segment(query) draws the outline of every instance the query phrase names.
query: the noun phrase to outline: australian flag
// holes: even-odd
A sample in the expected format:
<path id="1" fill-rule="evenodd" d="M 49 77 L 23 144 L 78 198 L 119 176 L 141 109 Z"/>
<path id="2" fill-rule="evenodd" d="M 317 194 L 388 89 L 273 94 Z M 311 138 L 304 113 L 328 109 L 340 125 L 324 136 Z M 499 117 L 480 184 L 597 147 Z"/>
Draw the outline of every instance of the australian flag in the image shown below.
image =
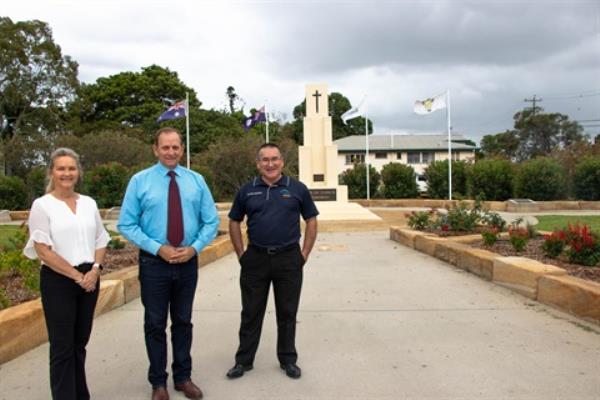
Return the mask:
<path id="1" fill-rule="evenodd" d="M 244 131 L 246 132 L 252 128 L 255 125 L 260 122 L 266 122 L 266 116 L 265 107 L 263 106 L 258 110 L 251 116 L 245 119 L 243 123 L 244 127 Z"/>
<path id="2" fill-rule="evenodd" d="M 157 118 L 157 123 L 168 120 L 174 119 L 181 118 L 186 116 L 186 108 L 185 101 L 181 101 L 176 103 L 171 106 Z"/>

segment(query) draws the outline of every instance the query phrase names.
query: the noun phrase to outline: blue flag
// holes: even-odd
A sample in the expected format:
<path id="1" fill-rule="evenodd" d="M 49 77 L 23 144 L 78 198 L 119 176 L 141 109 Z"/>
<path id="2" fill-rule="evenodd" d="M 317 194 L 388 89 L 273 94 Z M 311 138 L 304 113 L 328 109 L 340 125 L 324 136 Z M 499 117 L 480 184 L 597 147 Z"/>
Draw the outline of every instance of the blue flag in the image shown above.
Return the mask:
<path id="1" fill-rule="evenodd" d="M 157 118 L 157 123 L 163 122 L 162 121 L 175 119 L 185 117 L 186 115 L 186 110 L 185 101 L 181 101 L 176 103 L 171 106 Z"/>
<path id="2" fill-rule="evenodd" d="M 260 122 L 266 122 L 266 116 L 265 107 L 263 106 L 258 110 L 251 116 L 245 119 L 243 123 L 245 133 L 249 130 L 255 125 Z"/>

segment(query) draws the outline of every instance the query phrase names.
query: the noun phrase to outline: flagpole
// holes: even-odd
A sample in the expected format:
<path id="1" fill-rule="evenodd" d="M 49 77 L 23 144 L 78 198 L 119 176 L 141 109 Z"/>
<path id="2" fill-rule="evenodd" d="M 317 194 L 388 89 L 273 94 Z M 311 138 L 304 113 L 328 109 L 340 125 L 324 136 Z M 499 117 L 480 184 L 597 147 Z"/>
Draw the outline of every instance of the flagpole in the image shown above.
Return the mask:
<path id="1" fill-rule="evenodd" d="M 369 160 L 369 149 L 368 128 L 368 120 L 366 111 L 364 116 L 365 120 L 365 131 L 366 153 L 365 161 L 366 169 L 366 189 L 367 191 L 366 196 L 367 200 L 370 200 L 370 179 L 369 175 L 370 170 L 369 165 L 370 167 Z"/>
<path id="2" fill-rule="evenodd" d="M 186 165 L 189 170 L 190 168 L 190 150 L 189 129 L 189 92 L 186 92 L 185 114 L 186 116 Z"/>
<path id="3" fill-rule="evenodd" d="M 265 107 L 266 131 L 266 142 L 264 143 L 269 143 L 269 121 L 268 114 L 267 103 L 265 100 Z"/>
<path id="4" fill-rule="evenodd" d="M 448 88 L 446 95 L 447 111 L 447 121 L 448 143 L 448 178 L 449 200 L 452 200 L 452 165 L 451 142 L 451 120 L 450 97 L 450 92 Z"/>

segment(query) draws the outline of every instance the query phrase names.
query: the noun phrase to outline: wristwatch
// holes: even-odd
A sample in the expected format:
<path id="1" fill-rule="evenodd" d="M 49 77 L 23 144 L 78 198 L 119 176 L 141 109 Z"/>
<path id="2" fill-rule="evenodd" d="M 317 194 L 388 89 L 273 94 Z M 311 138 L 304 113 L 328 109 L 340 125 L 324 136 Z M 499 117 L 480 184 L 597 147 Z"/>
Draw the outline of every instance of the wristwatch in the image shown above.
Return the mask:
<path id="1" fill-rule="evenodd" d="M 103 266 L 99 263 L 94 263 L 92 267 L 92 268 L 100 270 L 103 270 Z"/>

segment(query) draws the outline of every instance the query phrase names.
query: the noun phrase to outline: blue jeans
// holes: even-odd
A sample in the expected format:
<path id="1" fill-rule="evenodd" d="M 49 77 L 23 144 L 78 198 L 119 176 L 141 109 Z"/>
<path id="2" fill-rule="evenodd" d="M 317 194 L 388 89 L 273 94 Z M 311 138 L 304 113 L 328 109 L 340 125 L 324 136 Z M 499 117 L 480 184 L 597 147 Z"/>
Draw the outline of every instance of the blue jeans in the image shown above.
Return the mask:
<path id="1" fill-rule="evenodd" d="M 198 275 L 197 268 L 197 256 L 192 257 L 189 261 L 179 264 L 169 264 L 159 257 L 140 250 L 139 265 L 139 277 L 141 289 L 141 299 L 145 308 L 144 323 L 145 342 L 150 365 L 148 373 L 148 380 L 154 388 L 166 385 L 168 375 L 166 371 L 167 355 L 166 330 L 168 312 L 171 317 L 171 336 L 173 355 L 172 371 L 174 383 L 181 383 L 190 379 L 192 366 L 191 354 L 192 332 L 193 326 L 191 320 L 193 303 Z"/>

